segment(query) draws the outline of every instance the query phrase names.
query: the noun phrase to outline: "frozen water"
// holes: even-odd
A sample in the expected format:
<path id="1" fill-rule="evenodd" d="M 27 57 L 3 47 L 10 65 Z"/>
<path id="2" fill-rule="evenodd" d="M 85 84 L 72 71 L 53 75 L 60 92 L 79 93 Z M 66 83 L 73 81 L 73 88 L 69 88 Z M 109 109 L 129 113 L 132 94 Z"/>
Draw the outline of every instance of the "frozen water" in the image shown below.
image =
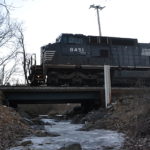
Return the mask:
<path id="1" fill-rule="evenodd" d="M 29 145 L 28 147 L 21 147 L 23 146 L 11 148 L 10 150 L 26 150 L 27 148 L 35 150 L 56 150 L 65 145 L 71 143 L 80 143 L 83 149 L 84 150 L 103 150 L 107 148 L 111 148 L 111 150 L 119 150 L 124 140 L 124 136 L 122 133 L 118 133 L 114 131 L 106 130 L 101 130 L 83 131 L 79 131 L 79 129 L 84 125 L 80 124 L 72 124 L 68 121 L 64 121 L 56 122 L 55 120 L 51 119 L 42 119 L 42 121 L 46 123 L 50 123 L 52 125 L 45 125 L 45 130 L 48 132 L 54 132 L 60 134 L 60 136 L 54 137 L 28 137 L 23 140 L 24 141 L 32 140 L 33 145 Z"/>

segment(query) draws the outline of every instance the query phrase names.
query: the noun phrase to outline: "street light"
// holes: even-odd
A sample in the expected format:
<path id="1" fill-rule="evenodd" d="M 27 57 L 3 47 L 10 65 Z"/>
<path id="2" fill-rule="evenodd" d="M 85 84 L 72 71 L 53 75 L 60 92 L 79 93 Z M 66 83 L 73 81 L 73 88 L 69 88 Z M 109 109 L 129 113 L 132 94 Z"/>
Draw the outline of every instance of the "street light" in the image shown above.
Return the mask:
<path id="1" fill-rule="evenodd" d="M 97 14 L 98 24 L 99 32 L 99 36 L 102 36 L 101 30 L 100 19 L 99 10 L 101 10 L 105 8 L 105 7 L 106 6 L 102 7 L 99 5 L 94 5 L 94 4 L 89 6 L 91 7 L 88 9 L 93 8 L 97 10 Z"/>

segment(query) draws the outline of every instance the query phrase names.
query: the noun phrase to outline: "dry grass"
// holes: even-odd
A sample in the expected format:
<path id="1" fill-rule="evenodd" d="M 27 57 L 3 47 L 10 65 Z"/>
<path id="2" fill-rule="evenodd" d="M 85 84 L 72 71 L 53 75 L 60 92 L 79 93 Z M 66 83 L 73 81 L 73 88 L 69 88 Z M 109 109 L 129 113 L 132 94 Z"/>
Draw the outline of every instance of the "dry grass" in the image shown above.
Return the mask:
<path id="1" fill-rule="evenodd" d="M 19 114 L 11 108 L 6 107 L 1 105 L 0 108 L 0 150 L 4 150 L 15 143 L 15 140 L 23 136 L 24 135 L 25 135 L 29 132 L 29 128 L 24 124 L 23 125 L 22 120 Z"/>

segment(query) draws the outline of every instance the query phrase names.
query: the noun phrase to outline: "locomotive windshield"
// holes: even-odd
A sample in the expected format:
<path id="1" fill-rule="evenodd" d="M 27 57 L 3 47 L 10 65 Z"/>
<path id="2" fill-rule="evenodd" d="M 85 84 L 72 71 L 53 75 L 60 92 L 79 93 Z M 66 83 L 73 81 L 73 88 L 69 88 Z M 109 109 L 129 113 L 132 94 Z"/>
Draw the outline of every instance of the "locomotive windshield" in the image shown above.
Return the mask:
<path id="1" fill-rule="evenodd" d="M 80 35 L 66 34 L 62 34 L 56 39 L 56 43 L 72 44 L 83 44 L 83 37 Z"/>
<path id="2" fill-rule="evenodd" d="M 68 43 L 73 44 L 83 44 L 83 39 L 79 37 L 75 37 L 72 36 L 68 37 Z"/>
<path id="3" fill-rule="evenodd" d="M 56 40 L 56 43 L 67 43 L 67 39 L 66 36 L 65 37 L 62 33 Z"/>

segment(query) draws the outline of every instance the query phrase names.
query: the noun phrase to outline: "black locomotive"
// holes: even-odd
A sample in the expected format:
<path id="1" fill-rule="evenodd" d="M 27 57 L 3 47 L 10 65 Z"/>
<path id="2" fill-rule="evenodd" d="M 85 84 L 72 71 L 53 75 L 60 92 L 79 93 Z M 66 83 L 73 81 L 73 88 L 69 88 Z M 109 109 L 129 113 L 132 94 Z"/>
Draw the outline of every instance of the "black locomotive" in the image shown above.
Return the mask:
<path id="1" fill-rule="evenodd" d="M 41 47 L 41 65 L 32 65 L 30 69 L 29 78 L 31 85 L 36 86 L 44 84 L 48 86 L 104 86 L 104 65 L 110 65 L 111 69 L 111 82 L 112 86 L 150 86 L 150 43 L 138 43 L 137 39 L 123 38 L 110 37 L 88 36 L 77 34 L 62 34 L 57 38 L 55 43 L 51 44 Z"/>

